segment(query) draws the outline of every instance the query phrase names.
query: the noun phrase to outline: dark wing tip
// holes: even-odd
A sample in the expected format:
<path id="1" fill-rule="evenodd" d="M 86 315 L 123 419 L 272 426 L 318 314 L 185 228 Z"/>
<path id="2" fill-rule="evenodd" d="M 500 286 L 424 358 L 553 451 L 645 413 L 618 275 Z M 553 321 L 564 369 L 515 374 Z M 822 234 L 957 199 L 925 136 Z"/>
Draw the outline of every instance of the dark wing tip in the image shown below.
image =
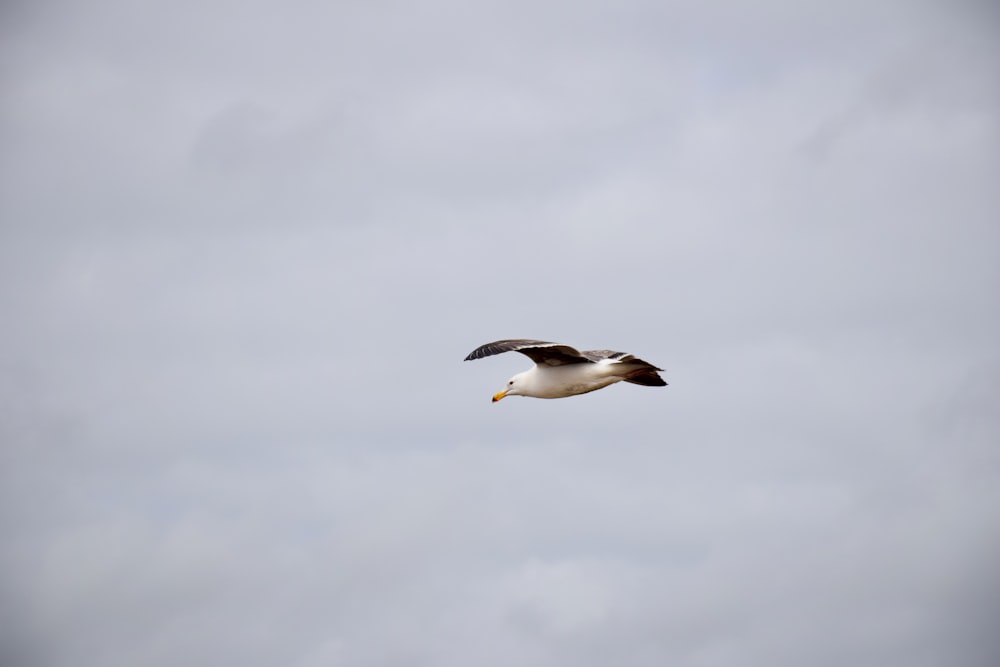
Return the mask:
<path id="1" fill-rule="evenodd" d="M 663 386 L 667 386 L 667 382 L 654 371 L 646 369 L 625 377 L 624 381 L 631 383 L 644 386 L 658 387 Z"/>

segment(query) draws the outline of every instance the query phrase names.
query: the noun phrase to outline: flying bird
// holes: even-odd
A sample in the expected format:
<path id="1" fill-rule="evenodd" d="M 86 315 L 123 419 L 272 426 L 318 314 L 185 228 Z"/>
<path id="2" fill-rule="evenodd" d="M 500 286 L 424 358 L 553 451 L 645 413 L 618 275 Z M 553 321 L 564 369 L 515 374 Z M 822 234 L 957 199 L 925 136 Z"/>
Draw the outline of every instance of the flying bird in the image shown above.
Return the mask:
<path id="1" fill-rule="evenodd" d="M 480 346 L 466 357 L 465 362 L 511 351 L 518 351 L 535 361 L 535 366 L 512 377 L 504 388 L 493 396 L 492 401 L 496 402 L 509 395 L 542 398 L 561 398 L 591 392 L 621 381 L 646 386 L 664 386 L 668 384 L 656 373 L 663 370 L 628 353 L 605 350 L 579 351 L 567 345 L 543 341 L 524 339 L 510 339 L 497 341 Z"/>

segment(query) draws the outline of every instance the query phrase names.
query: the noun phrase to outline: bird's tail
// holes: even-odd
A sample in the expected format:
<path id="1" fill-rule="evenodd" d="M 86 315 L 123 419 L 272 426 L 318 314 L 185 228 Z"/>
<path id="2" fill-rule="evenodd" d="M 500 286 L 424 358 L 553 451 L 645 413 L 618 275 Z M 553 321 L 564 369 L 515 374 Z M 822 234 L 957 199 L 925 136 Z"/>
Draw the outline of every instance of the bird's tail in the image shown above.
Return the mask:
<path id="1" fill-rule="evenodd" d="M 642 366 L 636 369 L 631 371 L 623 377 L 624 381 L 635 384 L 645 386 L 667 386 L 667 384 L 657 372 L 663 370 L 639 359 L 633 358 L 627 363 L 634 364 L 642 364 Z"/>
<path id="2" fill-rule="evenodd" d="M 659 376 L 656 371 L 645 369 L 632 373 L 623 379 L 624 381 L 635 384 L 645 386 L 666 386 L 668 383 Z"/>

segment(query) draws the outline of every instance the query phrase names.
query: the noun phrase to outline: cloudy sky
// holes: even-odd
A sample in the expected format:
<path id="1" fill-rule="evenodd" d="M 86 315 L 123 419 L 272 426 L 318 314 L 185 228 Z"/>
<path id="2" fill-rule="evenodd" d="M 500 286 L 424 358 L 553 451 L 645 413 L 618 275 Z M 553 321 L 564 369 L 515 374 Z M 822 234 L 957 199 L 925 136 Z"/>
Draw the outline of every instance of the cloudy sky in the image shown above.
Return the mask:
<path id="1" fill-rule="evenodd" d="M 1000 655 L 1000 15 L 988 1 L 682 3 L 665 1 L 297 2 L 50 0 L 4 3 L 0 23 L 0 663 L 13 666 L 544 666 L 993 667 Z M 516 353 L 463 364 L 476 345 L 513 336 L 633 352 L 666 369 L 667 388 L 622 386 L 559 401 L 489 397 L 530 362 Z"/>

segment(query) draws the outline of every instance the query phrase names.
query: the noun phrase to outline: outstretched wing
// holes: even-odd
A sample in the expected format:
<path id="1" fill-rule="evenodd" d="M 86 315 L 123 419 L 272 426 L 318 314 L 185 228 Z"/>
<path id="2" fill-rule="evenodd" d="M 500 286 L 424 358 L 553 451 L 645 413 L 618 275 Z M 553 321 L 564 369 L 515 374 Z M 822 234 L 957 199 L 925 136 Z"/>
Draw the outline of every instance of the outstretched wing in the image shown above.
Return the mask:
<path id="1" fill-rule="evenodd" d="M 582 355 L 595 362 L 598 362 L 603 360 L 626 361 L 633 358 L 632 354 L 609 350 L 587 350 L 580 353 Z"/>
<path id="2" fill-rule="evenodd" d="M 647 386 L 664 386 L 668 384 L 656 373 L 663 370 L 631 354 L 609 350 L 591 350 L 580 353 L 595 363 L 606 361 L 621 365 L 627 371 L 620 374 L 626 382 Z"/>
<path id="3" fill-rule="evenodd" d="M 590 350 L 581 352 L 582 355 L 594 362 L 598 362 L 604 360 L 608 360 L 639 365 L 643 366 L 655 371 L 662 371 L 663 369 L 659 368 L 652 364 L 636 357 L 629 353 L 620 352 L 609 350 Z"/>
<path id="4" fill-rule="evenodd" d="M 594 362 L 574 348 L 566 345 L 550 342 L 526 339 L 508 339 L 493 342 L 480 346 L 468 355 L 465 360 L 474 360 L 511 351 L 517 351 L 529 357 L 538 365 L 553 366 Z"/>

